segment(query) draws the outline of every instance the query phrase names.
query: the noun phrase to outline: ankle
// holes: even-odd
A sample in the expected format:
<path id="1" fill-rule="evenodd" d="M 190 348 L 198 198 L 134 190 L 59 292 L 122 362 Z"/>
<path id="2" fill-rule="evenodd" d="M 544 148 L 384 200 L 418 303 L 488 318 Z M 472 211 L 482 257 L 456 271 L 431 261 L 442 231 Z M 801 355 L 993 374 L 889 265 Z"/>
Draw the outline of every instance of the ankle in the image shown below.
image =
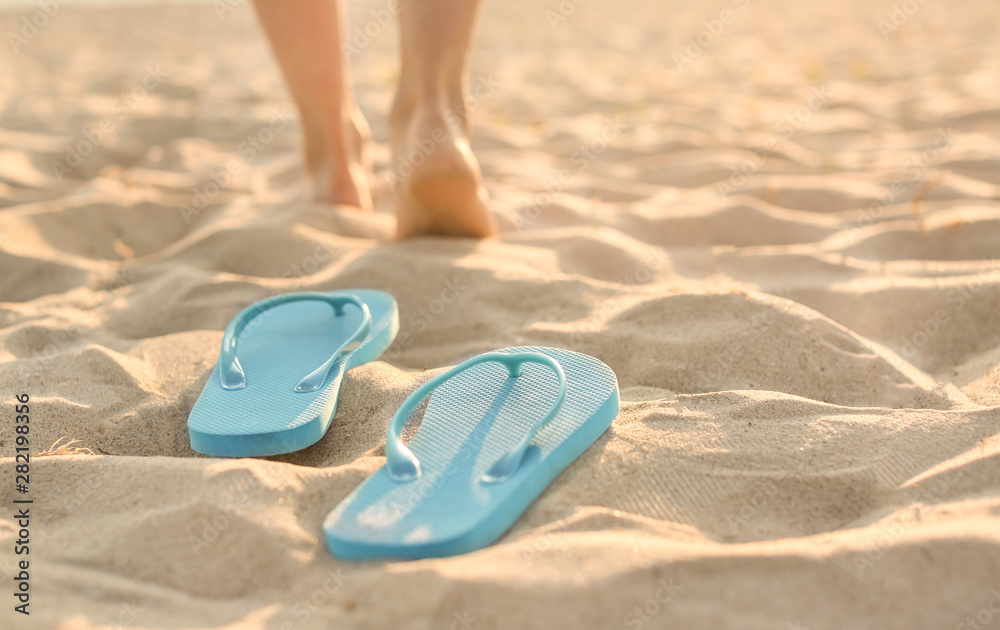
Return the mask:
<path id="1" fill-rule="evenodd" d="M 464 133 L 468 134 L 468 125 L 466 113 L 466 98 L 460 93 L 448 97 L 445 90 L 428 88 L 421 90 L 401 85 L 396 94 L 390 109 L 389 120 L 391 127 L 397 131 L 404 131 L 417 118 L 434 121 L 442 121 Z"/>

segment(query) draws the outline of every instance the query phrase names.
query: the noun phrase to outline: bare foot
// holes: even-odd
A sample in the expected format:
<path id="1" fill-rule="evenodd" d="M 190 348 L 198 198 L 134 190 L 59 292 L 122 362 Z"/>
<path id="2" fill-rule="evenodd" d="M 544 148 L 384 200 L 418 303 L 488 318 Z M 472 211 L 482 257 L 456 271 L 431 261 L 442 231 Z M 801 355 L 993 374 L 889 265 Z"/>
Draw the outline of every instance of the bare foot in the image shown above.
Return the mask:
<path id="1" fill-rule="evenodd" d="M 341 132 L 343 141 L 338 144 L 343 145 L 338 154 L 334 147 L 338 142 L 328 143 L 321 151 L 315 151 L 321 156 L 311 159 L 307 158 L 307 166 L 314 183 L 314 198 L 319 201 L 324 201 L 335 204 L 353 206 L 366 210 L 373 209 L 370 178 L 371 166 L 367 150 L 370 137 L 370 130 L 363 116 L 356 107 L 352 107 Z"/>
<path id="2" fill-rule="evenodd" d="M 400 240 L 426 234 L 483 238 L 495 234 L 497 230 L 494 218 L 486 205 L 479 166 L 469 147 L 466 125 L 456 115 L 448 116 L 438 108 L 424 107 L 408 111 L 396 104 L 391 117 L 392 139 L 395 172 L 393 186 L 396 195 L 397 213 L 397 235 Z"/>

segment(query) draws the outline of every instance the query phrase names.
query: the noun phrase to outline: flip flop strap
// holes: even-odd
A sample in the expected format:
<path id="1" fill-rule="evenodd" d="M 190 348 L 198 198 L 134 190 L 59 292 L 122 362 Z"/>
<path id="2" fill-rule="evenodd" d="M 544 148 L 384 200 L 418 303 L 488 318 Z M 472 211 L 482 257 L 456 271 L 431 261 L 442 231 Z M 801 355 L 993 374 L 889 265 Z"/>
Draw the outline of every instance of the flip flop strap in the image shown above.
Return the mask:
<path id="1" fill-rule="evenodd" d="M 510 378 L 520 377 L 522 363 L 527 362 L 537 363 L 550 367 L 557 375 L 559 386 L 556 401 L 546 415 L 514 446 L 495 463 L 481 480 L 487 483 L 497 483 L 505 480 L 516 472 L 522 461 L 532 438 L 557 415 L 565 399 L 567 388 L 565 375 L 559 363 L 547 355 L 535 352 L 502 353 L 492 352 L 477 356 L 426 382 L 407 398 L 394 415 L 388 429 L 386 440 L 386 453 L 389 476 L 396 481 L 408 481 L 418 478 L 421 473 L 420 463 L 413 453 L 402 441 L 402 431 L 406 422 L 419 403 L 444 382 L 461 372 L 484 362 L 499 362 L 509 369 Z"/>
<path id="2" fill-rule="evenodd" d="M 224 334 L 219 360 L 221 385 L 226 390 L 244 389 L 247 385 L 246 376 L 236 354 L 238 338 L 249 322 L 269 309 L 292 302 L 307 301 L 324 301 L 333 307 L 335 316 L 339 317 L 344 314 L 344 307 L 349 304 L 356 306 L 362 311 L 362 321 L 357 329 L 337 350 L 328 360 L 303 378 L 293 390 L 297 392 L 308 392 L 317 390 L 321 387 L 334 363 L 344 352 L 355 349 L 367 336 L 371 328 L 371 316 L 367 305 L 357 296 L 350 294 L 330 294 L 318 292 L 298 292 L 271 297 L 251 305 L 239 313 L 229 324 Z"/>

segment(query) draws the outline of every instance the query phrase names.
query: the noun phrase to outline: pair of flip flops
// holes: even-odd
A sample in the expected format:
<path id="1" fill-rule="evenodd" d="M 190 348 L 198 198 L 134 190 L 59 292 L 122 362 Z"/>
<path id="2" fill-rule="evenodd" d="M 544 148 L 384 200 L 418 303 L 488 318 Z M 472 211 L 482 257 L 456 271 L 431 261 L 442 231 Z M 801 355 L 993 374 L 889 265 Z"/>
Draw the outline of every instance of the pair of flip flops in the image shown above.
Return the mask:
<path id="1" fill-rule="evenodd" d="M 403 403 L 392 418 L 386 435 L 386 464 L 349 495 L 327 517 L 323 526 L 330 552 L 343 559 L 418 558 L 453 555 L 479 549 L 497 540 L 561 471 L 576 459 L 608 428 L 619 410 L 618 381 L 609 367 L 592 357 L 562 349 L 539 347 L 514 347 L 479 355 L 425 382 Z M 226 329 L 218 361 L 187 421 L 193 449 L 203 454 L 234 457 L 274 455 L 299 450 L 317 442 L 331 425 L 343 376 L 348 369 L 376 359 L 391 344 L 398 329 L 398 310 L 394 298 L 377 290 L 287 294 L 258 302 L 238 314 Z M 428 399 L 417 431 L 407 444 L 402 440 L 404 426 L 424 399 Z"/>

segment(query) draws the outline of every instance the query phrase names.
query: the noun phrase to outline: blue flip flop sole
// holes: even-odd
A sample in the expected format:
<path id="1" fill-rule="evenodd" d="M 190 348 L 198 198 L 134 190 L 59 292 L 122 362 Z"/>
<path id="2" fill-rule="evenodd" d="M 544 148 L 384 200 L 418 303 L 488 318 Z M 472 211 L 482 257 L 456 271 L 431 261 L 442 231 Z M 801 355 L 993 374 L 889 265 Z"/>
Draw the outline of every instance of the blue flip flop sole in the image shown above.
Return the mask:
<path id="1" fill-rule="evenodd" d="M 564 402 L 550 422 L 535 433 L 516 473 L 500 483 L 483 483 L 484 475 L 551 409 L 558 393 L 557 375 L 545 365 L 524 363 L 519 377 L 511 378 L 506 367 L 497 363 L 479 363 L 439 384 L 431 393 L 418 430 L 406 446 L 419 461 L 421 471 L 417 478 L 399 482 L 384 465 L 337 506 L 326 518 L 323 526 L 330 552 L 343 559 L 420 558 L 453 555 L 479 549 L 497 540 L 544 490 L 566 468 L 607 430 L 620 409 L 617 379 L 610 368 L 593 357 L 561 349 L 540 347 L 506 348 L 499 353 L 539 353 L 557 361 L 565 375 L 566 391 Z"/>
<path id="2" fill-rule="evenodd" d="M 226 457 L 266 456 L 292 452 L 315 444 L 328 430 L 335 412 L 343 374 L 350 368 L 376 359 L 392 343 L 399 326 L 397 305 L 391 295 L 380 291 L 359 289 L 327 293 L 332 296 L 354 295 L 367 305 L 371 316 L 371 329 L 357 347 L 343 355 L 318 390 L 310 392 L 294 391 L 297 383 L 319 365 L 323 364 L 358 327 L 363 316 L 360 310 L 346 307 L 341 316 L 333 317 L 330 305 L 319 301 L 291 302 L 266 310 L 249 321 L 238 336 L 239 361 L 246 376 L 246 387 L 235 390 L 226 390 L 220 383 L 221 360 L 217 362 L 188 418 L 191 447 L 201 454 Z"/>

